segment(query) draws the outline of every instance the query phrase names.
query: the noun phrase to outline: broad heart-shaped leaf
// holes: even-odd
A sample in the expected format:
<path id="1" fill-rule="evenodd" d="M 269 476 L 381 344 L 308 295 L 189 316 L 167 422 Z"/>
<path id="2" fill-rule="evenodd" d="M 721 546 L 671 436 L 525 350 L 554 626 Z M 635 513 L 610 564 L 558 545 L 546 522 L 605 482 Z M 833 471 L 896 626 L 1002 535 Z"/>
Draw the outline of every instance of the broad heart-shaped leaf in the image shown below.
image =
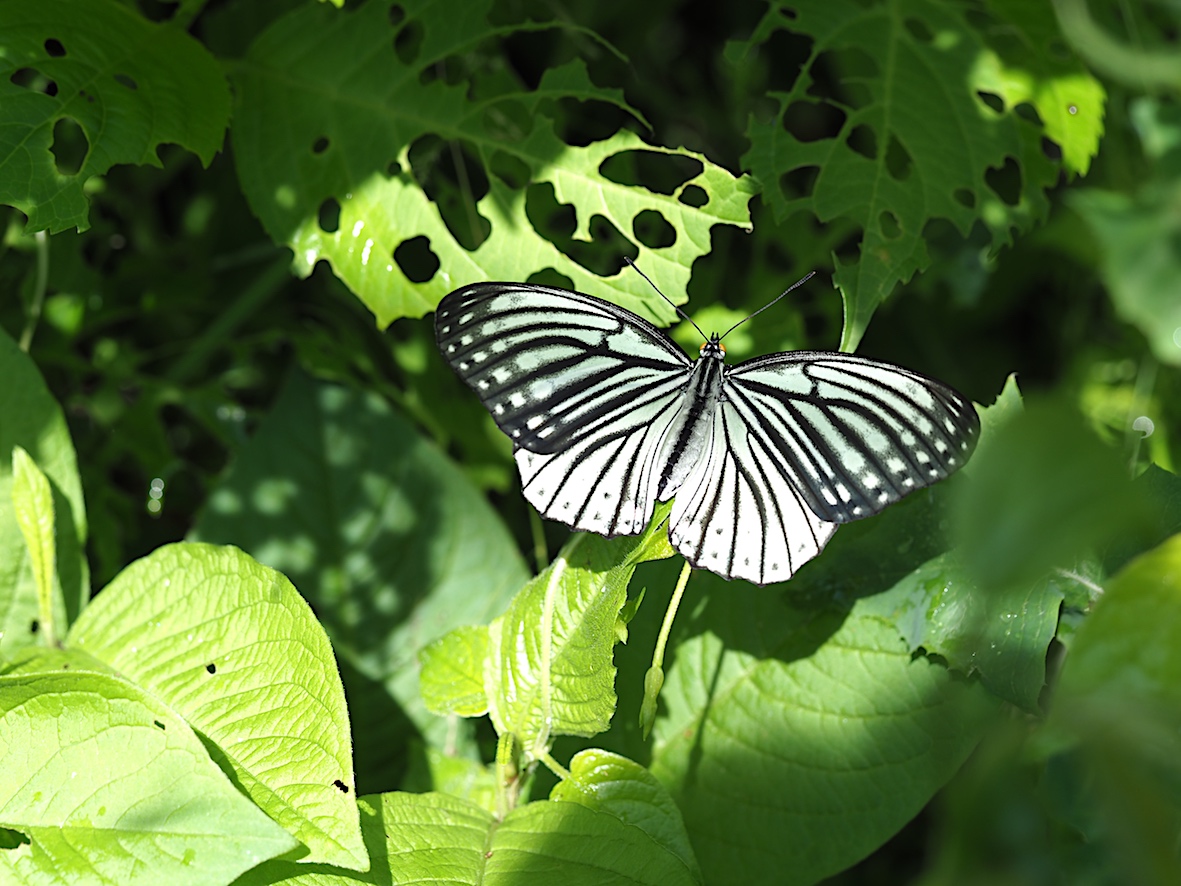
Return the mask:
<path id="1" fill-rule="evenodd" d="M 296 270 L 305 275 L 323 258 L 384 325 L 401 316 L 423 316 L 452 288 L 482 280 L 522 280 L 549 268 L 569 278 L 574 287 L 612 300 L 654 319 L 672 320 L 673 311 L 640 276 L 628 270 L 605 280 L 570 258 L 537 231 L 526 213 L 526 185 L 550 185 L 557 200 L 575 208 L 575 240 L 588 241 L 591 218 L 601 216 L 632 241 L 637 215 L 647 210 L 659 213 L 675 233 L 675 242 L 661 249 L 639 245 L 638 264 L 673 300 L 683 300 L 693 261 L 709 250 L 711 226 L 722 223 L 750 227 L 747 205 L 754 188 L 748 178 L 738 179 L 699 155 L 649 146 L 627 132 L 581 148 L 562 143 L 539 110 L 544 101 L 568 97 L 624 104 L 619 93 L 594 87 L 580 61 L 546 72 L 536 90 L 422 80 L 422 76 L 502 31 L 487 23 L 488 0 L 466 2 L 460 15 L 453 5 L 418 0 L 396 3 L 399 14 L 392 17 L 390 0 L 377 0 L 345 13 L 320 4 L 304 4 L 259 36 L 234 75 L 238 100 L 233 134 L 239 177 L 250 204 L 272 237 L 294 249 Z M 412 142 L 428 135 L 467 145 L 487 176 L 489 190 L 468 207 L 468 224 L 490 233 L 473 253 L 460 245 L 415 177 L 410 156 Z M 600 170 L 605 159 L 634 149 L 694 158 L 702 171 L 669 195 L 611 181 Z M 424 236 L 440 266 L 425 282 L 408 278 L 394 254 L 401 244 Z M 340 217 L 329 231 L 318 217 L 325 201 L 337 201 Z M 396 46 L 412 37 L 417 47 L 410 62 L 403 61 Z"/>
<path id="2" fill-rule="evenodd" d="M 305 602 L 286 578 L 232 547 L 181 543 L 166 546 L 127 567 L 109 584 L 73 626 L 65 642 L 69 648 L 89 654 L 171 706 L 210 743 L 210 753 L 261 808 L 305 845 L 307 861 L 327 861 L 357 870 L 368 867 L 357 818 L 348 716 L 342 685 L 328 639 Z"/>
<path id="3" fill-rule="evenodd" d="M 958 5 L 935 0 L 891 0 L 868 4 L 847 0 L 775 1 L 747 44 L 756 47 L 781 28 L 812 38 L 814 52 L 788 93 L 770 93 L 779 109 L 768 123 L 752 118 L 748 130 L 752 147 L 743 160 L 765 187 L 764 195 L 779 220 L 806 209 L 823 222 L 849 218 L 863 230 L 857 260 L 838 264 L 835 279 L 846 307 L 841 349 L 854 349 L 875 310 L 894 288 L 930 264 L 923 230 L 932 219 L 947 219 L 965 236 L 978 220 L 990 231 L 994 248 L 1011 242 L 1014 231 L 1026 229 L 1045 214 L 1049 205 L 1043 190 L 1056 182 L 1059 168 L 1042 152 L 1040 127 L 1017 116 L 1012 109 L 994 111 L 976 91 L 990 89 L 983 61 L 992 56 L 979 35 L 965 21 Z M 808 131 L 803 118 L 818 113 L 842 121 L 835 137 Z M 807 194 L 791 183 L 790 172 L 809 169 L 816 177 Z M 835 95 L 825 81 L 827 76 L 838 77 Z"/>
<path id="4" fill-rule="evenodd" d="M 237 791 L 215 764 L 184 718 L 154 696 L 109 673 L 60 672 L 0 675 L 0 827 L 18 830 L 30 842 L 0 852 L 0 880 L 6 884 L 52 884 L 75 883 L 116 886 L 176 883 L 220 885 L 261 861 L 295 848 L 296 841 Z"/>
<path id="5" fill-rule="evenodd" d="M 655 725 L 651 769 L 677 800 L 706 883 L 809 884 L 845 868 L 869 853 L 909 821 L 956 771 L 980 738 L 985 720 L 996 705 L 984 691 L 927 658 L 913 656 L 893 624 L 865 612 L 863 600 L 846 612 L 788 606 L 792 582 L 785 585 L 784 595 L 699 572 L 690 583 L 687 598 L 697 608 L 692 619 L 681 619 L 661 699 L 665 708 Z"/>
<path id="6" fill-rule="evenodd" d="M 362 825 L 373 866 L 368 873 L 358 874 L 322 866 L 305 867 L 279 861 L 266 862 L 237 880 L 235 886 L 337 886 L 433 883 L 478 886 L 522 886 L 526 884 L 560 884 L 564 886 L 693 886 L 700 883 L 682 860 L 639 827 L 626 823 L 614 815 L 571 802 L 538 801 L 513 810 L 501 823 L 479 806 L 442 794 L 391 793 L 360 798 Z"/>
<path id="7" fill-rule="evenodd" d="M 16 207 L 28 216 L 27 231 L 88 228 L 87 182 L 118 164 L 161 164 L 156 152 L 161 143 L 175 143 L 190 149 L 207 165 L 221 146 L 230 110 L 228 86 L 215 59 L 196 41 L 178 27 L 147 22 L 125 4 L 104 0 L 8 0 L 0 5 L 0 202 Z M 53 151 L 56 126 L 63 120 L 73 120 L 82 132 L 86 157 L 73 175 L 59 172 Z"/>
<path id="8" fill-rule="evenodd" d="M 417 651 L 453 627 L 485 623 L 502 610 L 529 577 L 513 539 L 485 499 L 458 468 L 377 395 L 317 381 L 298 371 L 292 374 L 274 407 L 237 458 L 222 485 L 213 492 L 193 534 L 198 539 L 237 544 L 265 563 L 289 575 L 316 609 L 340 656 L 369 681 L 379 681 L 423 734 L 441 747 L 448 739 L 448 723 L 425 710 L 419 691 Z"/>
<path id="9" fill-rule="evenodd" d="M 700 874 L 679 810 L 663 785 L 645 768 L 621 755 L 598 749 L 587 749 L 578 753 L 570 762 L 570 776 L 555 786 L 551 793 L 551 800 L 575 802 L 613 815 L 644 830 L 666 849 L 677 855 L 699 880 Z"/>
<path id="10" fill-rule="evenodd" d="M 83 552 L 87 531 L 86 515 L 76 456 L 62 410 L 49 392 L 33 361 L 0 329 L 0 455 L 0 657 L 11 657 L 18 649 L 35 643 L 38 614 L 36 584 L 26 541 L 18 524 L 12 496 L 12 456 L 15 445 L 24 448 L 50 480 L 54 498 L 56 567 L 60 591 L 55 594 L 54 609 L 59 634 L 64 634 L 70 619 L 75 618 L 89 595 L 89 577 Z"/>
<path id="11" fill-rule="evenodd" d="M 499 734 L 514 734 L 527 762 L 547 753 L 554 737 L 561 735 L 591 736 L 606 730 L 615 709 L 613 650 L 617 639 L 616 623 L 627 597 L 627 586 L 638 562 L 671 556 L 665 524 L 670 505 L 660 506 L 645 536 L 603 538 L 582 532 L 571 537 L 550 566 L 518 593 L 505 613 L 488 626 L 489 652 L 484 675 L 491 719 Z"/>

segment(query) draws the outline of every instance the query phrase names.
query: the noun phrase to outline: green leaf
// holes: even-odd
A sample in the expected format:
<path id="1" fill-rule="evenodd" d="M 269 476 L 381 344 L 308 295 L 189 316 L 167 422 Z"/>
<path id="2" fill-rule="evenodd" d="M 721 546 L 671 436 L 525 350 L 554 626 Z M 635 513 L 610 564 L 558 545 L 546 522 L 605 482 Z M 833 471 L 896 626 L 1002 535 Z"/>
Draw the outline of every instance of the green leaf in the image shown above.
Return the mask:
<path id="1" fill-rule="evenodd" d="M 1181 197 L 1181 180 L 1170 178 L 1151 182 L 1134 194 L 1092 189 L 1071 191 L 1067 196 L 1067 203 L 1084 218 L 1099 244 L 1101 273 L 1118 315 L 1143 333 L 1158 360 L 1181 367 L 1181 301 L 1176 294 L 1176 282 L 1181 274 L 1181 263 L 1176 246 L 1181 233 L 1181 221 L 1175 208 Z"/>
<path id="2" fill-rule="evenodd" d="M 0 825 L 26 834 L 30 843 L 0 852 L 0 881 L 17 884 L 81 883 L 116 886 L 178 882 L 219 886 L 260 861 L 292 849 L 297 842 L 237 791 L 215 764 L 185 720 L 157 697 L 109 674 L 61 672 L 0 676 Z"/>
<path id="3" fill-rule="evenodd" d="M 156 152 L 162 144 L 175 143 L 191 149 L 207 166 L 222 144 L 230 109 L 228 86 L 214 57 L 178 26 L 149 23 L 124 4 L 103 0 L 80 4 L 66 0 L 8 0 L 0 6 L 0 180 L 0 202 L 16 207 L 28 216 L 27 232 L 89 227 L 86 184 L 118 163 L 162 166 Z M 85 155 L 77 170 L 60 170 L 53 149 L 63 147 L 62 120 L 76 123 L 76 142 L 64 146 Z"/>
<path id="4" fill-rule="evenodd" d="M 1020 415 L 1024 409 L 1024 402 L 1017 383 L 1016 374 L 1012 373 L 1006 379 L 1003 389 L 990 407 L 976 407 L 981 421 L 981 433 L 972 456 L 962 470 L 963 476 L 974 477 L 976 472 L 976 464 L 982 460 L 986 461 L 990 459 L 981 455 L 992 447 L 1001 429 Z"/>
<path id="5" fill-rule="evenodd" d="M 994 694 L 1033 713 L 1039 712 L 1039 698 L 1044 685 L 1047 647 L 1055 634 L 1064 593 L 1055 580 L 1047 579 L 988 592 L 980 589 L 965 573 L 953 554 L 948 552 L 926 562 L 887 592 L 862 601 L 865 613 L 879 613 L 899 629 L 911 653 L 921 649 L 944 658 L 951 667 L 969 675 L 977 672 L 984 686 Z"/>
<path id="6" fill-rule="evenodd" d="M 770 92 L 778 108 L 768 121 L 753 117 L 747 129 L 752 147 L 743 160 L 765 187 L 764 195 L 779 220 L 806 209 L 824 223 L 843 218 L 854 222 L 862 232 L 857 260 L 837 265 L 834 279 L 846 306 L 842 350 L 855 348 L 878 305 L 895 289 L 930 264 L 924 232 L 931 219 L 947 219 L 966 237 L 973 225 L 982 221 L 995 249 L 1012 242 L 1013 231 L 1026 230 L 1045 215 L 1049 204 L 1043 190 L 1056 183 L 1058 172 L 1040 148 L 1041 128 L 1017 116 L 1011 107 L 997 113 L 976 92 L 988 90 L 987 47 L 965 20 L 959 7 L 934 0 L 898 0 L 869 4 L 848 0 L 808 0 L 773 4 L 748 43 L 752 52 L 781 28 L 812 38 L 814 51 L 789 92 Z M 799 138 L 784 125 L 818 112 L 841 119 L 836 137 L 821 137 L 798 126 Z M 1013 162 L 1020 179 L 1006 199 L 989 183 L 990 170 L 999 170 Z M 809 169 L 818 174 L 807 194 L 783 178 L 794 171 Z M 828 78 L 819 71 L 836 72 L 836 92 L 819 82 Z"/>
<path id="7" fill-rule="evenodd" d="M 488 654 L 489 637 L 487 626 L 464 626 L 452 630 L 420 651 L 419 658 L 421 669 L 421 690 L 427 709 L 439 716 L 454 714 L 465 717 L 481 716 L 489 710 L 484 685 L 484 669 Z"/>
<path id="8" fill-rule="evenodd" d="M 640 212 L 656 211 L 675 232 L 673 245 L 658 249 L 639 244 L 637 262 L 672 299 L 682 301 L 693 262 L 710 248 L 710 228 L 718 223 L 750 227 L 747 204 L 754 191 L 749 179 L 737 178 L 699 154 L 647 145 L 629 131 L 580 148 L 565 144 L 539 110 L 563 97 L 602 100 L 627 108 L 620 93 L 593 87 L 580 61 L 546 72 L 536 90 L 482 81 L 451 83 L 436 76 L 423 85 L 422 72 L 436 73 L 447 59 L 467 58 L 480 42 L 508 30 L 487 23 L 488 0 L 466 3 L 460 15 L 453 6 L 418 0 L 396 4 L 402 15 L 393 26 L 387 0 L 342 13 L 323 5 L 304 5 L 276 22 L 256 40 L 234 75 L 238 103 L 234 133 L 235 156 L 244 192 L 271 237 L 292 247 L 297 272 L 306 276 L 322 258 L 375 315 L 381 327 L 402 316 L 423 316 L 452 288 L 480 280 L 522 280 L 547 269 L 568 277 L 574 287 L 612 300 L 653 319 L 672 320 L 674 311 L 630 269 L 606 279 L 585 268 L 537 231 L 526 210 L 526 187 L 550 186 L 558 202 L 574 206 L 574 243 L 589 242 L 591 218 L 599 215 L 634 243 L 633 227 Z M 425 135 L 461 145 L 487 178 L 487 193 L 476 194 L 469 185 L 461 195 L 463 238 L 456 236 L 416 178 L 410 147 Z M 694 159 L 702 170 L 668 195 L 613 181 L 600 172 L 605 161 L 635 150 Z M 439 264 L 425 279 L 411 279 L 395 254 L 402 244 L 421 237 Z M 408 61 L 399 56 L 398 41 L 411 36 L 420 42 Z M 320 221 L 324 204 L 339 206 L 339 216 L 331 225 Z"/>
<path id="9" fill-rule="evenodd" d="M 111 582 L 71 629 L 66 644 L 99 660 L 171 706 L 210 743 L 209 752 L 259 806 L 307 847 L 306 859 L 362 869 L 368 865 L 357 821 L 348 716 L 341 682 L 327 638 L 309 608 L 285 577 L 234 548 L 183 543 L 166 546 L 131 564 Z"/>
<path id="10" fill-rule="evenodd" d="M 678 808 L 666 789 L 647 769 L 624 757 L 604 750 L 588 749 L 577 753 L 570 763 L 570 776 L 558 784 L 551 793 L 551 800 L 573 802 L 614 815 L 624 822 L 642 829 L 664 848 L 681 859 L 694 877 L 700 880 L 700 873 Z"/>
<path id="11" fill-rule="evenodd" d="M 0 414 L 0 452 L 10 453 L 18 446 L 27 451 L 49 480 L 54 502 L 56 570 L 60 587 L 54 591 L 54 620 L 64 629 L 89 596 L 89 581 L 83 549 L 88 529 L 76 456 L 62 411 L 49 392 L 35 365 L 1 329 L 0 332 Z M 0 458 L 0 656 L 11 657 L 18 649 L 35 643 L 38 617 L 37 582 L 29 550 L 14 508 L 12 467 L 7 456 Z"/>
<path id="12" fill-rule="evenodd" d="M 456 740 L 447 722 L 427 712 L 419 690 L 418 650 L 456 626 L 485 623 L 502 610 L 529 576 L 517 547 L 495 512 L 459 469 L 377 395 L 315 381 L 297 371 L 288 381 L 274 407 L 236 459 L 225 481 L 213 491 L 192 535 L 198 539 L 239 545 L 264 563 L 288 575 L 316 609 L 338 653 L 368 680 L 380 682 L 424 735 L 441 747 Z"/>
<path id="13" fill-rule="evenodd" d="M 54 540 L 55 524 L 53 497 L 48 479 L 24 449 L 18 445 L 13 450 L 13 474 L 12 497 L 17 521 L 29 552 L 41 617 L 41 629 L 49 646 L 56 645 L 56 635 L 53 614 L 54 602 L 61 600 L 57 590 L 55 565 L 56 555 Z"/>
<path id="14" fill-rule="evenodd" d="M 537 759 L 548 750 L 555 735 L 592 736 L 607 729 L 615 709 L 613 650 L 617 638 L 616 624 L 627 595 L 627 587 L 638 561 L 663 554 L 663 546 L 653 543 L 653 537 L 666 532 L 659 514 L 644 536 L 607 539 L 583 533 L 574 535 L 546 570 L 530 582 L 514 598 L 507 611 L 489 626 L 489 663 L 485 671 L 490 717 L 499 734 L 511 733 L 517 738 L 527 761 Z"/>
<path id="15" fill-rule="evenodd" d="M 994 434 L 988 447 L 974 456 L 971 482 L 959 484 L 955 523 L 962 559 L 969 576 L 987 590 L 1033 583 L 1052 567 L 1067 567 L 1091 548 L 1129 531 L 1148 517 L 1148 507 L 1128 479 L 1120 454 L 1103 446 L 1072 407 L 1056 402 L 1026 403 L 1026 410 Z"/>
<path id="16" fill-rule="evenodd" d="M 350 884 L 437 883 L 503 886 L 538 883 L 571 886 L 685 886 L 699 883 L 680 858 L 657 843 L 642 829 L 625 823 L 615 816 L 569 802 L 535 802 L 514 810 L 501 823 L 480 807 L 442 794 L 389 793 L 360 798 L 362 824 L 373 865 L 369 872 L 358 874 L 322 866 L 307 867 L 279 861 L 266 862 L 237 880 L 235 886 L 346 886 Z"/>
<path id="17" fill-rule="evenodd" d="M 988 0 L 987 7 L 1000 20 L 981 31 L 992 50 L 980 55 L 975 72 L 979 87 L 1002 97 L 1009 108 L 1027 102 L 1035 108 L 1047 136 L 1061 148 L 1063 166 L 1070 173 L 1086 175 L 1104 132 L 1105 88 L 1076 58 L 1064 51 L 1057 20 L 1050 5 L 1019 0 Z"/>
<path id="18" fill-rule="evenodd" d="M 1181 827 L 1181 623 L 1181 534 L 1136 559 L 1107 583 L 1106 594 L 1078 630 L 1062 672 L 1043 743 L 1081 743 L 1112 834 L 1124 844 L 1128 881 L 1168 883 L 1181 879 L 1181 865 L 1176 852 L 1176 835 Z"/>
<path id="19" fill-rule="evenodd" d="M 808 884 L 843 869 L 868 854 L 909 821 L 952 776 L 975 745 L 993 705 L 985 693 L 928 659 L 913 656 L 894 626 L 868 611 L 863 600 L 846 612 L 794 608 L 775 592 L 696 574 L 689 590 L 699 601 L 692 621 L 678 624 L 679 640 L 662 695 L 665 712 L 656 722 L 651 770 L 677 799 L 706 882 L 729 882 L 738 870 L 745 884 Z"/>

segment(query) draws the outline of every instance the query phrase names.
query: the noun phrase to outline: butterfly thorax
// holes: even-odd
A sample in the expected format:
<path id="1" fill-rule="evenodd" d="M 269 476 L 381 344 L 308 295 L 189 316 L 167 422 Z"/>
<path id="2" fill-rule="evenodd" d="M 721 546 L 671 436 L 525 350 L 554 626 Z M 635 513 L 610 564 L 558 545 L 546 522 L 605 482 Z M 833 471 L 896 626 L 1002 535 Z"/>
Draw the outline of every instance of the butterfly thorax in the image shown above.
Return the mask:
<path id="1" fill-rule="evenodd" d="M 658 500 L 665 501 L 672 497 L 701 457 L 711 436 L 718 404 L 722 397 L 725 366 L 723 349 L 715 333 L 701 348 L 701 358 L 695 362 L 686 384 L 684 401 L 662 442 L 662 456 L 664 467 L 658 486 Z"/>

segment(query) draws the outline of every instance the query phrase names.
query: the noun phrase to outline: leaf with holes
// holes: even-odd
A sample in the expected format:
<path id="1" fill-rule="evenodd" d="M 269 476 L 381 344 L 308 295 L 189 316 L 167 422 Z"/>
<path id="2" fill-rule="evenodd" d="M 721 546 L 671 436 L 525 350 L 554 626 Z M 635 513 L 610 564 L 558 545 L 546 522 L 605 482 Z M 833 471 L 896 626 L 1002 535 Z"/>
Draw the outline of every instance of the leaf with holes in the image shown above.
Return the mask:
<path id="1" fill-rule="evenodd" d="M 88 228 L 87 182 L 118 164 L 161 164 L 155 150 L 164 143 L 175 143 L 190 149 L 207 165 L 222 143 L 230 112 L 229 90 L 217 62 L 200 44 L 178 28 L 148 22 L 124 4 L 103 0 L 79 4 L 70 0 L 11 0 L 0 5 L 0 203 L 15 206 L 28 216 L 28 231 Z"/>
<path id="2" fill-rule="evenodd" d="M 753 146 L 743 160 L 764 185 L 766 198 L 779 219 L 807 209 L 822 222 L 851 218 L 863 230 L 855 260 L 837 260 L 835 280 L 844 300 L 845 320 L 841 349 L 855 349 L 875 309 L 895 288 L 930 263 L 923 231 L 932 219 L 947 219 L 965 236 L 978 221 L 990 232 L 994 249 L 1011 242 L 1014 231 L 1027 229 L 1048 211 L 1044 189 L 1056 182 L 1059 168 L 1042 152 L 1042 128 L 1006 108 L 1000 96 L 986 93 L 988 80 L 979 64 L 991 52 L 955 6 L 932 0 L 893 0 L 868 6 L 851 0 L 805 0 L 789 4 L 774 2 L 747 45 L 753 50 L 782 28 L 813 39 L 813 53 L 789 92 L 771 93 L 779 109 L 768 123 L 752 118 L 748 131 Z"/>
<path id="3" fill-rule="evenodd" d="M 683 300 L 693 261 L 710 249 L 710 228 L 718 223 L 749 227 L 750 179 L 735 177 L 698 154 L 648 146 L 628 131 L 581 148 L 563 143 L 542 111 L 557 98 L 596 99 L 627 108 L 620 93 L 595 87 L 578 60 L 546 72 L 535 90 L 505 84 L 478 71 L 454 85 L 438 75 L 441 68 L 471 61 L 472 46 L 507 30 L 487 23 L 487 0 L 455 6 L 413 0 L 404 3 L 374 2 L 344 13 L 322 5 L 302 5 L 257 38 L 236 74 L 235 155 L 244 193 L 270 235 L 295 250 L 295 269 L 306 276 L 323 259 L 385 325 L 401 316 L 422 316 L 458 285 L 488 279 L 525 280 L 544 271 L 654 319 L 672 320 L 673 312 L 636 273 L 616 273 L 619 253 L 629 253 L 671 298 Z M 680 165 L 663 193 L 611 173 L 611 163 L 635 154 Z M 598 239 L 610 253 L 610 268 L 585 255 Z M 550 229 L 550 215 L 561 217 L 556 231 Z M 658 228 L 660 236 L 648 237 L 645 226 Z"/>

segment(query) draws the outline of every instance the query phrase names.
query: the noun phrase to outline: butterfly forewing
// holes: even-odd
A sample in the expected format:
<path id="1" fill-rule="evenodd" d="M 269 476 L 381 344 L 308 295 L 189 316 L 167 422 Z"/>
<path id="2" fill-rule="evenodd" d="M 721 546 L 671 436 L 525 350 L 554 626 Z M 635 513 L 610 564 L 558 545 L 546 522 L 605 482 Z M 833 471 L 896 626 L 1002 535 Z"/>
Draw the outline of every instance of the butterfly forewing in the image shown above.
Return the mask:
<path id="1" fill-rule="evenodd" d="M 546 287 L 514 284 L 486 283 L 465 287 L 446 296 L 436 312 L 436 332 L 441 351 L 465 382 L 477 393 L 499 426 L 520 447 L 535 453 L 561 453 L 590 436 L 612 438 L 636 423 L 637 405 L 655 405 L 667 390 L 680 385 L 691 370 L 692 362 L 655 327 L 615 305 L 584 295 Z"/>
<path id="2" fill-rule="evenodd" d="M 872 515 L 908 493 L 948 476 L 968 459 L 978 434 L 980 422 L 972 405 L 946 385 L 906 369 L 852 355 L 830 352 L 789 352 L 748 361 L 733 368 L 727 376 L 725 394 L 750 432 L 776 459 L 786 477 L 816 515 L 826 521 L 841 523 Z"/>

